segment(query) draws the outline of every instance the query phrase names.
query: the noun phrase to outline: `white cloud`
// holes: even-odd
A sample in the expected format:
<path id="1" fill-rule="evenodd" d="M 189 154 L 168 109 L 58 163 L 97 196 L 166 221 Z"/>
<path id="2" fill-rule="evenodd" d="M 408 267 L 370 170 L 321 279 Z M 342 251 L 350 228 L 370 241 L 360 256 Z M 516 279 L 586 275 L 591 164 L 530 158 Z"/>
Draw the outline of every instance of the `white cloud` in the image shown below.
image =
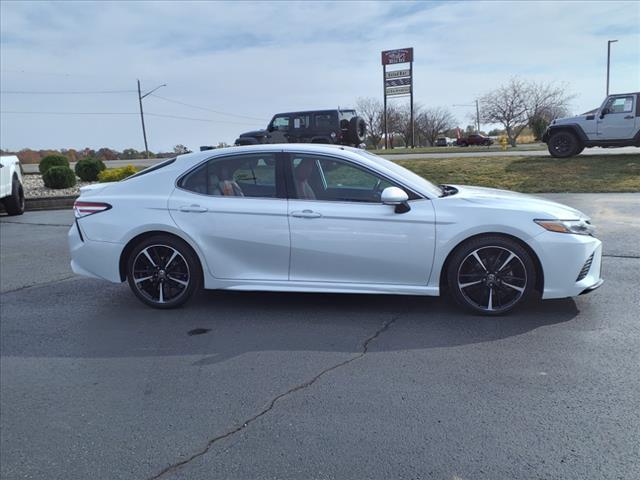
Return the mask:
<path id="1" fill-rule="evenodd" d="M 416 101 L 424 105 L 448 105 L 466 103 L 513 76 L 564 83 L 576 94 L 575 112 L 588 110 L 600 102 L 604 94 L 606 39 L 618 38 L 612 50 L 612 91 L 636 91 L 640 89 L 640 5 L 636 2 L 446 2 L 440 3 L 354 2 L 312 3 L 259 2 L 209 3 L 164 2 L 36 3 L 3 1 L 0 5 L 2 90 L 91 90 L 135 88 L 135 79 L 140 77 L 146 89 L 165 82 L 169 85 L 157 94 L 218 110 L 267 119 L 279 111 L 353 105 L 358 96 L 381 96 L 380 50 L 409 46 L 415 47 Z M 26 116 L 4 113 L 1 118 L 1 143 L 3 148 L 84 147 L 142 148 L 139 120 L 136 116 Z M 193 122 L 151 117 L 147 119 L 151 150 L 165 150 L 180 142 L 193 148 L 223 140 L 230 143 L 241 131 L 264 126 L 265 122 L 238 124 Z M 137 97 L 134 93 L 124 95 L 64 96 L 1 95 L 2 110 L 31 111 L 90 111 L 137 112 Z M 238 118 L 224 117 L 147 97 L 144 110 L 151 112 L 241 122 Z M 467 111 L 455 109 L 456 116 L 465 124 Z"/>

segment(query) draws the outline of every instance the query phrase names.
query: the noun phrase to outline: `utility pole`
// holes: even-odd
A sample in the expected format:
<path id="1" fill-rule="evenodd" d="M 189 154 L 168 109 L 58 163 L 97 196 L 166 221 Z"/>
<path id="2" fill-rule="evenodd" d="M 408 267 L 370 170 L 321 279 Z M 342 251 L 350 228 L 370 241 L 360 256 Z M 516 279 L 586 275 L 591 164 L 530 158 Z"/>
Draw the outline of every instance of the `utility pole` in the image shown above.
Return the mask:
<path id="1" fill-rule="evenodd" d="M 143 95 L 141 93 L 141 86 L 139 78 L 137 81 L 137 87 L 139 100 L 139 104 L 141 120 L 144 141 L 145 149 L 145 155 L 148 160 L 149 156 L 149 153 L 146 132 L 142 102 L 142 98 L 143 99 L 157 90 L 162 87 L 166 86 L 166 84 L 163 84 L 157 87 Z"/>
<path id="2" fill-rule="evenodd" d="M 476 115 L 477 132 L 480 133 L 480 123 L 479 104 L 479 100 L 475 99 Z M 475 105 L 473 104 L 453 104 L 454 107 L 472 107 Z"/>
<path id="3" fill-rule="evenodd" d="M 610 73 L 610 60 L 611 44 L 619 41 L 617 40 L 608 40 L 607 53 L 607 67 L 606 88 L 606 93 L 607 97 L 609 95 Z"/>

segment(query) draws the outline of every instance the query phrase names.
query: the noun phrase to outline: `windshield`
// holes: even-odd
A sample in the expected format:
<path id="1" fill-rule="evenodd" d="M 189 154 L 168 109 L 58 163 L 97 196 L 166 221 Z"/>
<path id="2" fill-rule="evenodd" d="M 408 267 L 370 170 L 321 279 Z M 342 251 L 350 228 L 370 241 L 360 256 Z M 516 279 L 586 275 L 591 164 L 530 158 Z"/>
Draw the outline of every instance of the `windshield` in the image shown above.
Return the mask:
<path id="1" fill-rule="evenodd" d="M 378 163 L 385 166 L 385 167 L 403 177 L 407 178 L 418 185 L 431 197 L 439 197 L 443 195 L 443 190 L 439 187 L 411 171 L 399 165 L 380 156 L 371 153 L 365 150 L 355 149 L 351 150 L 360 154 L 360 155 L 368 157 Z"/>

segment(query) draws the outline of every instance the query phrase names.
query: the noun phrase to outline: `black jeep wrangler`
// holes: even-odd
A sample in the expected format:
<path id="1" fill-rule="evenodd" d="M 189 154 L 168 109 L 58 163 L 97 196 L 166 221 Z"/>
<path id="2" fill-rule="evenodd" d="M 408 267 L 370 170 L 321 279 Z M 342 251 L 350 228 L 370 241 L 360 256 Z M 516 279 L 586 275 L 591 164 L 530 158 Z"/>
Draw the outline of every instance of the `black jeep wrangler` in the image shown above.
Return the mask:
<path id="1" fill-rule="evenodd" d="M 363 119 L 357 115 L 355 110 L 321 110 L 275 114 L 265 130 L 259 130 L 244 133 L 235 141 L 235 145 L 269 144 L 288 143 L 317 143 L 346 145 L 358 147 L 365 142 L 366 132 L 366 125 Z"/>

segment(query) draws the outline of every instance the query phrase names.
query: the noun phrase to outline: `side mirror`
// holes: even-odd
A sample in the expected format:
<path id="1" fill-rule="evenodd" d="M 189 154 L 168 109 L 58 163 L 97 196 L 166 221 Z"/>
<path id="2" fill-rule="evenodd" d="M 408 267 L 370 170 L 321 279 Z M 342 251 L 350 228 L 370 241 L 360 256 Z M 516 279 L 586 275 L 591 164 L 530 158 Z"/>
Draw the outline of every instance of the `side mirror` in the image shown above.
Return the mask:
<path id="1" fill-rule="evenodd" d="M 606 107 L 604 108 L 603 108 L 600 114 L 599 118 L 602 119 L 609 113 L 610 113 L 608 108 Z"/>
<path id="2" fill-rule="evenodd" d="M 410 208 L 408 204 L 408 197 L 407 193 L 403 190 L 397 187 L 387 187 L 382 191 L 381 198 L 382 203 L 386 205 L 392 205 L 396 207 L 395 210 L 396 213 L 404 213 L 409 212 Z"/>

